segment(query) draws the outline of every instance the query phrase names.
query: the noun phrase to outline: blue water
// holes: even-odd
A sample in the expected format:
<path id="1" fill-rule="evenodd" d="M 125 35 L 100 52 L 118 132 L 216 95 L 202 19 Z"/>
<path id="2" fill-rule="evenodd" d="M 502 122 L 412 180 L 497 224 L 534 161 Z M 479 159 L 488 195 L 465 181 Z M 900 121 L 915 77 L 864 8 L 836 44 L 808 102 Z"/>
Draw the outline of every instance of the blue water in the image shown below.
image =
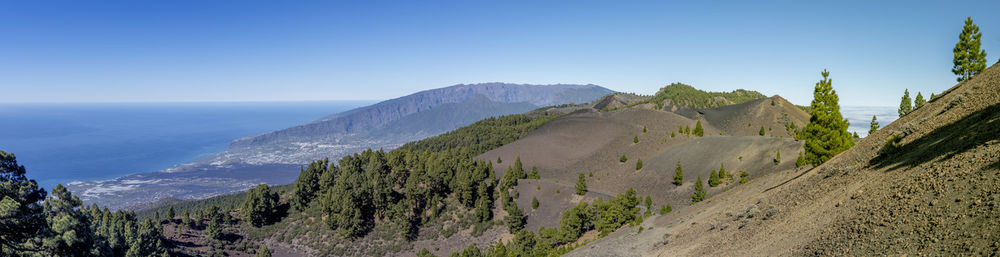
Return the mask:
<path id="1" fill-rule="evenodd" d="M 15 153 L 19 163 L 26 167 L 28 177 L 37 180 L 44 188 L 51 189 L 55 184 L 83 180 L 104 180 L 135 173 L 157 171 L 195 160 L 208 154 L 223 151 L 232 140 L 280 129 L 311 121 L 327 115 L 370 104 L 373 101 L 338 101 L 334 102 L 252 102 L 230 103 L 125 103 L 79 104 L 0 104 L 0 150 Z"/>

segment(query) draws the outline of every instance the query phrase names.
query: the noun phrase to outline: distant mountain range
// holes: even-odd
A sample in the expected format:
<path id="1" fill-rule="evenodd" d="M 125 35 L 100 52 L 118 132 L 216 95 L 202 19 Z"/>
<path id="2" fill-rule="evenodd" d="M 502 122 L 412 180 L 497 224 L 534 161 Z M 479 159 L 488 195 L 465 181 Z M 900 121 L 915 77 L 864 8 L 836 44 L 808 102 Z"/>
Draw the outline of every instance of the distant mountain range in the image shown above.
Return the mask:
<path id="1" fill-rule="evenodd" d="M 576 103 L 589 103 L 615 91 L 595 85 L 538 85 L 495 83 L 477 84 L 464 84 L 424 91 L 339 113 L 326 116 L 309 123 L 260 135 L 238 139 L 231 143 L 227 150 L 212 157 L 159 172 L 131 175 L 111 180 L 74 182 L 68 185 L 72 191 L 89 203 L 94 202 L 114 208 L 141 208 L 152 202 L 168 198 L 195 199 L 242 191 L 259 183 L 284 184 L 293 182 L 297 176 L 299 165 L 323 158 L 337 159 L 344 155 L 368 149 L 393 149 L 405 143 L 440 134 L 489 117 L 528 112 L 540 107 Z"/>
<path id="2" fill-rule="evenodd" d="M 463 84 L 437 89 L 423 91 L 402 97 L 324 117 L 313 122 L 269 133 L 240 139 L 232 142 L 226 151 L 215 162 L 234 162 L 250 164 L 301 164 L 326 157 L 333 157 L 370 148 L 393 148 L 408 142 L 443 133 L 488 117 L 527 112 L 540 107 L 573 103 L 588 103 L 615 91 L 594 85 L 538 85 L 495 83 Z"/>

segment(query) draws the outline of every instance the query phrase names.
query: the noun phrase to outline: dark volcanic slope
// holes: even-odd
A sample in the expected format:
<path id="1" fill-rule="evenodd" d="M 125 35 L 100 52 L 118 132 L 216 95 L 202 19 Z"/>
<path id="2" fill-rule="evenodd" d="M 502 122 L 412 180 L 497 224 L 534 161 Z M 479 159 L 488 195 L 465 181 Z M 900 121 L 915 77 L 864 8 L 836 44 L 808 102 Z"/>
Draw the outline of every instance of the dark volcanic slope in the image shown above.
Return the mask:
<path id="1" fill-rule="evenodd" d="M 684 208 L 690 200 L 694 182 L 699 175 L 706 183 L 710 172 L 725 164 L 726 170 L 735 175 L 741 170 L 747 171 L 752 178 L 778 170 L 791 169 L 802 143 L 794 140 L 784 132 L 783 126 L 766 136 L 758 136 L 760 126 L 778 128 L 784 121 L 779 117 L 788 117 L 788 122 L 804 125 L 807 121 L 799 110 L 779 97 L 775 97 L 714 109 L 697 109 L 675 108 L 693 114 L 689 118 L 674 112 L 654 110 L 635 107 L 609 112 L 580 112 L 553 120 L 527 137 L 479 156 L 487 160 L 503 159 L 505 164 L 519 156 L 527 167 L 538 166 L 542 178 L 539 182 L 529 181 L 517 188 L 524 194 L 518 203 L 529 211 L 531 197 L 536 195 L 543 206 L 529 215 L 528 229 L 556 226 L 563 211 L 574 203 L 598 197 L 612 196 L 634 187 L 641 197 L 652 196 L 656 206 L 671 204 L 675 209 Z M 587 174 L 590 193 L 585 197 L 573 196 L 573 186 L 579 173 Z M 705 138 L 677 134 L 678 126 L 694 127 L 697 121 L 691 118 L 700 119 L 705 130 Z M 683 167 L 685 176 L 683 186 L 672 185 L 675 166 L 679 160 Z M 732 184 L 709 189 L 712 195 L 737 185 L 734 179 Z M 752 132 L 743 128 L 747 126 L 744 120 L 753 120 L 757 125 Z M 782 153 L 782 162 L 777 166 L 773 161 L 779 149 Z M 639 159 L 643 160 L 643 169 L 636 171 L 636 164 Z M 618 159 L 625 154 L 629 160 L 623 163 Z M 632 142 L 636 135 L 640 143 Z M 555 189 L 560 189 L 561 194 L 554 194 Z"/>

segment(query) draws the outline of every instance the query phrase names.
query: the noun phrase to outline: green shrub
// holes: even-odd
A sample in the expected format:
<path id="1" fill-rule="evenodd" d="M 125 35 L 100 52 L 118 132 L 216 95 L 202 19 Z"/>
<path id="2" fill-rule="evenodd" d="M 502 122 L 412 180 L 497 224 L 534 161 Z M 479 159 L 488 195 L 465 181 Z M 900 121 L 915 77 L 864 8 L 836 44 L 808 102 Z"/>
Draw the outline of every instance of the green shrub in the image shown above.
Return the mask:
<path id="1" fill-rule="evenodd" d="M 675 175 L 673 178 L 674 182 L 673 183 L 678 186 L 681 186 L 683 182 L 683 176 L 682 167 L 679 161 L 678 160 L 675 170 Z"/>
<path id="2" fill-rule="evenodd" d="M 763 126 L 762 125 L 759 131 L 759 135 L 761 136 L 765 136 L 765 130 Z"/>
<path id="3" fill-rule="evenodd" d="M 438 257 L 435 255 L 425 248 L 423 248 L 417 253 L 417 257 Z"/>
<path id="4" fill-rule="evenodd" d="M 539 202 L 537 198 L 538 197 L 533 197 L 532 202 L 532 209 L 537 209 L 539 206 Z"/>
<path id="5" fill-rule="evenodd" d="M 530 179 L 540 179 L 540 175 L 536 166 L 532 166 L 531 172 L 527 175 L 527 178 Z"/>
<path id="6" fill-rule="evenodd" d="M 623 225 L 635 221 L 638 211 L 636 207 L 639 201 L 635 194 L 635 190 L 630 188 L 626 193 L 617 196 L 607 201 L 594 201 L 594 206 L 595 212 L 599 214 L 594 223 L 595 228 L 599 231 L 601 236 L 605 236 L 610 233 L 619 228 Z"/>
<path id="7" fill-rule="evenodd" d="M 627 159 L 626 155 L 623 154 L 620 158 L 620 160 L 619 158 L 620 162 L 624 163 L 627 162 L 628 158 Z"/>
<path id="8" fill-rule="evenodd" d="M 659 214 L 662 215 L 668 214 L 668 213 L 672 212 L 672 206 L 668 204 L 666 205 L 661 207 Z"/>
<path id="9" fill-rule="evenodd" d="M 696 203 L 705 200 L 706 194 L 706 192 L 703 185 L 702 179 L 698 175 L 696 182 L 694 190 L 694 192 L 691 197 L 692 197 L 691 203 Z"/>
<path id="10" fill-rule="evenodd" d="M 271 250 L 269 250 L 266 246 L 262 245 L 261 246 L 256 252 L 255 257 L 271 257 Z"/>
<path id="11" fill-rule="evenodd" d="M 804 166 L 806 163 L 805 159 L 802 152 L 800 151 L 798 155 L 798 157 L 795 163 L 795 167 L 798 168 Z"/>
<path id="12" fill-rule="evenodd" d="M 696 124 L 696 126 L 693 132 L 695 136 L 701 137 L 704 135 L 704 131 L 702 126 L 700 122 L 700 120 L 698 120 Z"/>
<path id="13" fill-rule="evenodd" d="M 639 141 L 638 137 L 636 136 L 634 136 L 633 142 L 636 143 L 640 142 Z"/>
<path id="14" fill-rule="evenodd" d="M 647 130 L 646 126 L 643 126 L 643 133 L 646 133 L 647 131 Z"/>
<path id="15" fill-rule="evenodd" d="M 710 174 L 709 181 L 709 183 L 708 181 L 710 187 L 714 187 L 718 186 L 721 182 L 721 181 L 718 174 L 715 170 L 712 170 Z"/>
<path id="16" fill-rule="evenodd" d="M 524 228 L 525 222 L 525 217 L 522 209 L 517 206 L 517 205 L 512 203 L 508 205 L 507 209 L 508 215 L 504 219 L 508 227 L 510 233 L 514 234 Z"/>
<path id="17" fill-rule="evenodd" d="M 584 174 L 580 173 L 579 172 L 578 180 L 575 185 L 576 193 L 578 195 L 582 195 L 586 194 L 588 190 L 587 187 L 586 180 Z"/>
<path id="18" fill-rule="evenodd" d="M 636 164 L 636 170 L 641 170 L 643 166 L 643 163 L 641 159 L 638 159 L 637 163 Z"/>
<path id="19" fill-rule="evenodd" d="M 741 170 L 740 173 L 740 178 L 739 184 L 744 184 L 748 182 L 748 174 L 745 170 Z"/>
<path id="20" fill-rule="evenodd" d="M 892 154 L 896 153 L 900 150 L 902 146 L 901 144 L 902 136 L 894 134 L 886 139 L 886 141 L 881 150 L 881 154 Z"/>

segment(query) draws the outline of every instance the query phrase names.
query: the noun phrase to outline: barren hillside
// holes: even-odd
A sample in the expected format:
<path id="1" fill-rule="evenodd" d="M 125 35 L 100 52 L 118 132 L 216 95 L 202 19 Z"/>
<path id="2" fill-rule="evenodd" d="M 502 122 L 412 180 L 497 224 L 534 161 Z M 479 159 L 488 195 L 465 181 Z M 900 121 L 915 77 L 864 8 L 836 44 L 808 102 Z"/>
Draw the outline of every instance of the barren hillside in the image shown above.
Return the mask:
<path id="1" fill-rule="evenodd" d="M 486 160 L 502 159 L 505 167 L 509 161 L 520 157 L 526 167 L 537 166 L 543 179 L 537 181 L 527 180 L 518 187 L 523 197 L 517 202 L 528 210 L 532 196 L 538 196 L 542 207 L 528 215 L 528 229 L 557 226 L 562 212 L 581 200 L 588 201 L 594 198 L 612 196 L 633 187 L 641 197 L 651 196 L 656 206 L 670 205 L 677 209 L 687 206 L 694 183 L 699 175 L 706 183 L 712 170 L 719 170 L 722 164 L 731 175 L 745 170 L 752 179 L 774 171 L 793 168 L 795 159 L 802 144 L 784 132 L 784 121 L 779 117 L 789 117 L 787 121 L 802 126 L 808 121 L 800 110 L 778 96 L 715 109 L 666 108 L 662 111 L 635 107 L 608 112 L 579 112 L 553 120 L 523 139 L 485 153 L 479 157 Z M 586 174 L 590 193 L 585 197 L 577 197 L 571 193 L 579 173 Z M 679 126 L 694 129 L 697 123 L 699 119 L 704 129 L 704 137 L 679 133 Z M 737 186 L 737 178 L 715 188 L 707 186 L 709 194 L 721 193 Z M 678 161 L 683 166 L 684 182 L 680 187 L 672 183 Z M 742 128 L 744 120 L 752 120 L 759 125 L 751 132 Z M 776 129 L 765 136 L 760 136 L 757 131 L 760 125 Z M 784 154 L 777 166 L 773 161 L 779 150 Z M 638 160 L 642 160 L 643 168 L 636 170 Z M 626 155 L 627 161 L 621 162 L 621 155 Z M 502 176 L 503 166 L 497 176 Z"/>
<path id="2" fill-rule="evenodd" d="M 845 255 L 864 256 L 890 254 L 895 255 L 997 255 L 1000 244 L 1000 191 L 1000 68 L 995 65 L 985 72 L 944 92 L 920 108 L 883 128 L 821 166 L 806 170 L 787 169 L 765 175 L 746 184 L 716 195 L 709 200 L 670 214 L 647 219 L 641 226 L 646 229 L 642 233 L 637 227 L 625 228 L 576 250 L 570 256 L 613 256 L 744 255 L 763 256 L 786 255 Z M 899 151 L 883 153 L 884 144 L 891 135 L 902 136 Z"/>

